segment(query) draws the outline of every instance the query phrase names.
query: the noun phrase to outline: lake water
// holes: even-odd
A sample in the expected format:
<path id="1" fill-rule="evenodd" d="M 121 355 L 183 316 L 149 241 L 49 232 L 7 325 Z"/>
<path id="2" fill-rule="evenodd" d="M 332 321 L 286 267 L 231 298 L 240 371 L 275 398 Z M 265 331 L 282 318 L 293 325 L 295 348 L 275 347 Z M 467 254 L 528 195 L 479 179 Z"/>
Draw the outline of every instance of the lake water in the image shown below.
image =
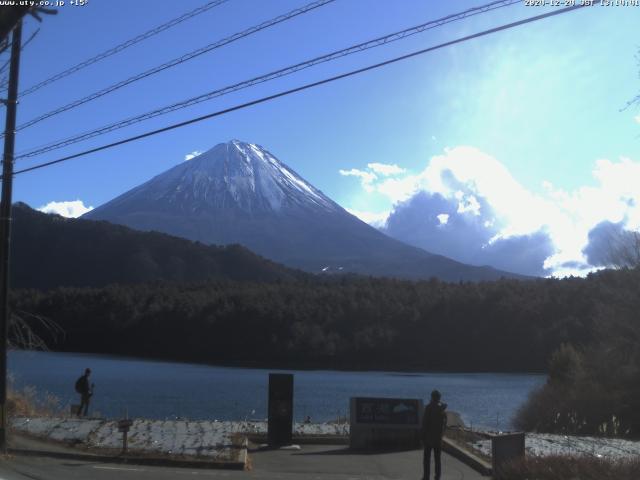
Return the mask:
<path id="1" fill-rule="evenodd" d="M 79 402 L 73 386 L 86 367 L 91 368 L 95 391 L 90 411 L 106 417 L 120 417 L 127 409 L 129 416 L 156 419 L 175 418 L 233 420 L 267 418 L 268 372 L 288 372 L 294 374 L 294 420 L 301 421 L 309 414 L 314 422 L 329 421 L 348 414 L 350 396 L 426 398 L 434 388 L 440 389 L 449 409 L 460 413 L 467 424 L 477 427 L 505 430 L 511 427 L 510 421 L 517 408 L 524 402 L 529 392 L 546 381 L 545 375 L 477 373 L 419 373 L 263 370 L 153 361 L 87 354 L 17 351 L 11 351 L 7 357 L 14 387 L 34 386 L 41 396 L 45 391 L 58 397 L 63 405 Z"/>

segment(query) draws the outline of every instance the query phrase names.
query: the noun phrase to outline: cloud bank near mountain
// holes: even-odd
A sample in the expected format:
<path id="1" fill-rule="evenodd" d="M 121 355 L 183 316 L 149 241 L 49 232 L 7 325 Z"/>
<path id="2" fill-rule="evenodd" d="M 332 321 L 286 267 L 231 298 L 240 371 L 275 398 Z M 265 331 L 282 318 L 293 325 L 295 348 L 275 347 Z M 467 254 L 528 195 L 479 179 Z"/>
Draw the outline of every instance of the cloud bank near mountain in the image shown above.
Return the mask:
<path id="1" fill-rule="evenodd" d="M 448 199 L 440 193 L 431 193 L 420 191 L 404 202 L 398 205 L 388 219 L 384 231 L 391 236 L 433 252 L 447 256 L 463 262 L 478 265 L 490 265 L 504 270 L 527 275 L 543 276 L 551 273 L 544 266 L 544 262 L 554 251 L 552 242 L 547 232 L 541 229 L 530 233 L 508 237 L 500 237 L 500 229 L 497 225 L 495 211 L 484 197 L 471 197 L 462 204 L 458 198 Z"/>
<path id="2" fill-rule="evenodd" d="M 53 201 L 37 209 L 38 210 L 45 213 L 53 213 L 69 218 L 76 218 L 94 209 L 94 206 L 85 206 L 84 202 L 80 199 L 72 201 Z"/>
<path id="3" fill-rule="evenodd" d="M 424 170 L 415 175 L 399 167 L 383 177 L 371 167 L 341 171 L 359 178 L 365 192 L 382 194 L 395 204 L 390 212 L 352 212 L 365 220 L 388 218 L 381 229 L 393 237 L 422 248 L 467 263 L 493 266 L 497 268 L 530 275 L 581 275 L 606 265 L 605 256 L 606 245 L 602 241 L 603 222 L 616 225 L 618 234 L 640 229 L 640 189 L 634 180 L 640 177 L 640 163 L 624 158 L 618 161 L 598 160 L 592 171 L 595 185 L 568 191 L 545 181 L 540 192 L 531 192 L 516 180 L 500 161 L 474 147 L 458 146 L 431 158 Z"/>
<path id="4" fill-rule="evenodd" d="M 184 156 L 184 160 L 187 161 L 191 160 L 196 157 L 202 154 L 204 152 L 199 150 L 195 150 L 189 153 L 188 153 Z"/>

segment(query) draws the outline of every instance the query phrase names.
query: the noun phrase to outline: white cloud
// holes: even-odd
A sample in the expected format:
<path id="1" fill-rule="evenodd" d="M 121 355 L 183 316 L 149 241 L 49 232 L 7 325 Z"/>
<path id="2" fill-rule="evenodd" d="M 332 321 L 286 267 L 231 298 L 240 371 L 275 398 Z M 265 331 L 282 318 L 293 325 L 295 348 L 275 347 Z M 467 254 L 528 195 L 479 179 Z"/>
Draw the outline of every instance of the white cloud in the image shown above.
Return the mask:
<path id="1" fill-rule="evenodd" d="M 458 206 L 457 213 L 464 213 L 469 212 L 476 216 L 480 215 L 481 206 L 476 197 L 472 195 L 464 196 L 459 200 Z"/>
<path id="2" fill-rule="evenodd" d="M 376 228 L 380 228 L 384 227 L 389 215 L 390 211 L 380 212 L 372 212 L 360 211 L 352 209 L 345 209 L 351 214 L 357 217 L 361 220 Z"/>
<path id="3" fill-rule="evenodd" d="M 359 178 L 362 186 L 364 190 L 370 193 L 376 189 L 372 185 L 379 180 L 383 183 L 377 188 L 384 190 L 384 194 L 397 201 L 407 198 L 406 193 L 408 186 L 406 183 L 406 177 L 401 179 L 393 178 L 406 173 L 406 169 L 400 167 L 396 164 L 374 163 L 368 163 L 366 170 L 354 168 L 347 170 L 342 169 L 338 172 L 343 176 L 353 176 Z M 392 193 L 395 191 L 399 192 L 397 196 Z"/>
<path id="4" fill-rule="evenodd" d="M 377 178 L 376 174 L 367 171 L 354 168 L 350 170 L 344 170 L 342 169 L 338 172 L 343 176 L 353 176 L 359 178 L 362 186 L 367 192 L 371 192 L 373 189 L 371 185 Z"/>
<path id="5" fill-rule="evenodd" d="M 473 147 L 461 146 L 445 150 L 445 154 L 433 157 L 426 168 L 420 175 L 420 184 L 423 189 L 449 197 L 462 190 L 464 195 L 460 200 L 460 211 L 472 211 L 476 216 L 479 212 L 477 197 L 484 197 L 509 227 L 508 231 L 502 232 L 507 236 L 527 234 L 537 230 L 545 223 L 547 207 L 541 199 L 535 197 L 517 182 L 499 161 Z M 522 215 L 523 210 L 529 213 Z"/>
<path id="6" fill-rule="evenodd" d="M 443 213 L 436 216 L 440 223 L 440 225 L 446 225 L 448 222 L 450 215 L 445 213 Z"/>
<path id="7" fill-rule="evenodd" d="M 398 175 L 406 172 L 406 169 L 400 167 L 396 164 L 371 163 L 366 166 L 374 172 L 381 175 L 386 176 Z"/>
<path id="8" fill-rule="evenodd" d="M 202 154 L 204 152 L 197 150 L 195 150 L 190 153 L 186 154 L 184 158 L 185 161 L 188 161 Z"/>
<path id="9" fill-rule="evenodd" d="M 406 200 L 419 190 L 419 178 L 412 175 L 407 175 L 406 177 L 400 178 L 389 178 L 374 186 L 372 184 L 370 187 L 372 191 L 377 191 L 387 197 L 395 203 Z"/>
<path id="10" fill-rule="evenodd" d="M 639 123 L 640 125 L 640 115 L 639 115 L 635 117 L 634 116 L 634 120 L 637 122 L 635 123 Z"/>
<path id="11" fill-rule="evenodd" d="M 501 162 L 474 147 L 459 146 L 445 150 L 443 154 L 432 157 L 423 171 L 417 174 L 398 174 L 392 178 L 381 178 L 367 171 L 360 171 L 362 183 L 366 191 L 382 194 L 394 204 L 407 200 L 420 191 L 441 195 L 446 199 L 457 202 L 458 214 L 482 216 L 483 222 L 497 232 L 492 241 L 528 235 L 544 230 L 551 238 L 555 251 L 544 263 L 555 275 L 584 274 L 589 271 L 583 251 L 587 244 L 589 231 L 602 221 L 623 222 L 627 229 L 640 229 L 640 188 L 637 180 L 640 176 L 640 162 L 625 158 L 615 161 L 604 159 L 596 161 L 592 171 L 596 185 L 582 187 L 568 192 L 545 180 L 541 193 L 532 193 L 516 180 Z M 567 268 L 567 265 L 583 265 L 579 267 Z M 484 220 L 489 211 L 491 217 Z"/>
<path id="12" fill-rule="evenodd" d="M 76 218 L 94 209 L 94 206 L 85 206 L 82 200 L 76 200 L 74 201 L 63 201 L 59 202 L 53 201 L 37 209 L 45 213 L 53 213 L 70 218 Z"/>

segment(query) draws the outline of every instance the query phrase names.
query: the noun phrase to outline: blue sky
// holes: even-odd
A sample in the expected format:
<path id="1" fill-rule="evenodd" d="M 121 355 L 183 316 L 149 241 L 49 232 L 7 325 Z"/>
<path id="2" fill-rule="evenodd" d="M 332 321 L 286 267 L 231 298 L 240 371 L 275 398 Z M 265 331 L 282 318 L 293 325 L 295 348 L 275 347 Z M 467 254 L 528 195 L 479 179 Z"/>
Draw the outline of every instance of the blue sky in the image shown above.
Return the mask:
<path id="1" fill-rule="evenodd" d="M 640 110 L 635 107 L 620 111 L 640 90 L 638 59 L 640 7 L 595 7 L 562 15 L 441 50 L 374 71 L 128 145 L 16 177 L 14 199 L 38 208 L 51 202 L 81 201 L 86 206 L 97 206 L 178 163 L 190 152 L 202 151 L 233 138 L 262 145 L 334 200 L 367 220 L 382 218 L 421 188 L 434 191 L 434 171 L 454 172 L 457 179 L 471 186 L 476 198 L 489 198 L 503 225 L 497 236 L 527 234 L 543 228 L 551 231 L 557 250 L 553 270 L 563 274 L 562 264 L 578 259 L 589 229 L 602 220 L 625 221 L 630 229 L 640 227 L 640 213 L 626 210 L 618 204 L 639 194 L 630 178 L 640 171 Z M 470 1 L 428 1 L 338 0 L 333 3 L 147 79 L 17 133 L 17 152 L 68 136 L 372 38 L 485 3 Z M 305 4 L 302 0 L 233 0 L 22 99 L 17 124 L 180 55 Z M 58 16 L 45 18 L 39 34 L 23 54 L 20 90 L 204 3 L 192 0 L 173 2 L 90 0 L 85 7 L 63 6 Z M 335 74 L 549 10 L 519 4 L 441 27 L 401 41 L 208 102 L 30 160 L 18 161 L 18 169 Z M 26 25 L 25 37 L 39 25 L 31 18 Z M 454 190 L 441 192 L 454 197 Z"/>

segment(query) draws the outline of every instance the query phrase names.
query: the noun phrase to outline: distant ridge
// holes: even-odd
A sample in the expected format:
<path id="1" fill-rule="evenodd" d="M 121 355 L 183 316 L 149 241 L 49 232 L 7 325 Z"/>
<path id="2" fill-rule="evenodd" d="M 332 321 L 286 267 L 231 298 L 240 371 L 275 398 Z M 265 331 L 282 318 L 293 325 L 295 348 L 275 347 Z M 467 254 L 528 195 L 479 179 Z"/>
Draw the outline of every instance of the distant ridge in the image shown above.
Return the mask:
<path id="1" fill-rule="evenodd" d="M 12 256 L 11 263 L 12 287 L 45 289 L 63 286 L 89 286 L 98 287 L 116 283 L 129 284 L 160 280 L 180 282 L 198 282 L 210 280 L 265 281 L 292 280 L 308 276 L 302 272 L 293 270 L 258 256 L 241 246 L 237 245 L 222 247 L 210 246 L 156 232 L 139 232 L 126 227 L 103 222 L 65 218 L 57 215 L 41 213 L 22 203 L 16 203 L 13 208 Z"/>
<path id="2" fill-rule="evenodd" d="M 240 244 L 261 255 L 289 266 L 316 273 L 327 272 L 344 272 L 415 279 L 438 278 L 451 281 L 468 280 L 491 280 L 503 277 L 522 277 L 488 267 L 473 267 L 405 244 L 387 236 L 350 214 L 261 146 L 236 140 L 218 145 L 191 160 L 176 166 L 84 215 L 86 219 L 105 220 L 145 231 L 159 231 L 209 244 Z"/>

